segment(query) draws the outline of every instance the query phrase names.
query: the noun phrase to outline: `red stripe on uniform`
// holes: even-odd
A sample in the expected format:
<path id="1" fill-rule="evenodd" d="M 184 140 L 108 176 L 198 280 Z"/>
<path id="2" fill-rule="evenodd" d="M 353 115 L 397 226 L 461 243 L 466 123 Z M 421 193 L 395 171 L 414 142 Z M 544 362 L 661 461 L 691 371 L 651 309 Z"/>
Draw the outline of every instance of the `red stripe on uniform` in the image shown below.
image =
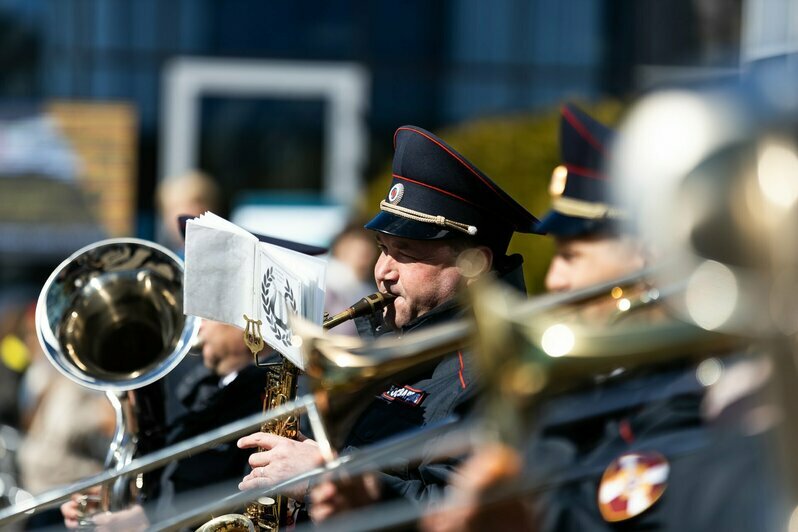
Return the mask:
<path id="1" fill-rule="evenodd" d="M 459 363 L 460 366 L 458 374 L 462 388 L 465 389 L 466 387 L 466 383 L 463 375 L 464 365 L 461 351 L 458 351 Z"/>

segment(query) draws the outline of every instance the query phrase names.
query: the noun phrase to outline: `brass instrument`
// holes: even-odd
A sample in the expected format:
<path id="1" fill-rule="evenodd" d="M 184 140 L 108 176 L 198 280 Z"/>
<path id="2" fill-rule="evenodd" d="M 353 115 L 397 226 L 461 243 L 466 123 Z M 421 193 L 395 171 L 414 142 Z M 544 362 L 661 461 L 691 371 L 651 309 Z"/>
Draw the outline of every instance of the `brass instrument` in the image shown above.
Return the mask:
<path id="1" fill-rule="evenodd" d="M 387 374 L 412 365 L 420 360 L 412 358 L 413 348 L 405 349 L 408 344 L 392 339 L 377 342 L 373 347 L 377 356 L 373 361 L 364 355 L 355 357 L 341 352 L 334 343 L 360 342 L 356 339 L 338 335 L 332 344 L 323 348 L 311 356 L 306 366 L 313 388 L 317 390 L 316 397 L 306 396 L 288 402 L 265 414 L 255 414 L 132 460 L 130 463 L 115 470 L 107 470 L 64 487 L 54 489 L 0 511 L 0 526 L 6 525 L 22 518 L 26 513 L 64 501 L 73 494 L 85 491 L 93 486 L 113 481 L 121 477 L 151 471 L 166 464 L 215 446 L 223 442 L 252 433 L 267 423 L 289 416 L 295 416 L 302 411 L 308 412 L 312 427 L 325 457 L 332 459 L 325 449 L 331 448 L 314 401 L 324 396 L 322 389 L 326 389 L 328 394 L 334 394 L 339 390 L 352 391 L 353 387 L 350 378 L 362 384 L 386 376 L 380 371 L 379 364 L 384 362 Z M 201 512 L 197 512 L 180 525 L 195 523 L 199 515 L 216 514 L 246 504 L 253 499 L 251 492 L 243 492 L 227 500 L 210 502 Z M 462 323 L 442 333 L 453 342 L 459 342 L 464 336 L 461 331 L 468 329 L 468 324 Z M 295 326 L 295 331 L 307 328 L 315 334 L 318 328 L 314 325 L 299 321 Z M 403 363 L 391 360 L 391 353 L 398 351 L 407 355 Z M 440 339 L 425 335 L 423 342 L 436 342 Z M 394 299 L 387 294 L 383 304 L 388 304 Z"/>
<path id="2" fill-rule="evenodd" d="M 344 468 L 346 461 L 336 458 L 334 450 L 340 445 L 347 431 L 347 422 L 352 420 L 355 406 L 364 389 L 401 371 L 473 344 L 476 331 L 472 320 L 464 319 L 410 334 L 400 339 L 389 337 L 370 342 L 347 336 L 330 336 L 322 333 L 322 328 L 300 319 L 292 324 L 295 335 L 301 339 L 306 363 L 305 371 L 314 394 L 291 401 L 266 414 L 256 414 L 136 459 L 117 471 L 105 471 L 66 487 L 49 491 L 0 512 L 0 525 L 12 522 L 31 509 L 63 501 L 72 494 L 120 477 L 152 470 L 165 464 L 234 438 L 249 434 L 264 424 L 301 411 L 307 412 L 322 455 L 328 463 L 323 472 Z M 515 310 L 529 316 L 563 305 L 606 295 L 616 286 L 637 283 L 651 272 L 643 271 L 620 279 L 568 293 L 545 295 L 526 301 Z M 200 515 L 218 514 L 246 504 L 254 498 L 250 492 L 243 492 L 224 499 L 208 501 L 190 516 L 178 515 L 162 526 L 167 528 L 195 523 Z"/>
<path id="3" fill-rule="evenodd" d="M 80 385 L 105 392 L 117 413 L 117 426 L 106 461 L 106 468 L 119 469 L 130 463 L 139 445 L 137 400 L 133 391 L 158 380 L 178 364 L 193 342 L 199 327 L 198 319 L 184 316 L 182 310 L 183 262 L 169 250 L 151 242 L 135 239 L 109 239 L 81 248 L 58 266 L 43 286 L 36 309 L 36 329 L 44 353 L 59 372 Z M 120 510 L 136 498 L 141 486 L 137 481 L 119 478 L 104 487 L 100 508 L 104 510 Z"/>
<path id="4" fill-rule="evenodd" d="M 245 331 L 245 341 L 252 349 L 256 365 L 268 367 L 263 412 L 271 411 L 295 399 L 299 374 L 299 369 L 289 361 L 284 359 L 280 363 L 264 365 L 259 364 L 257 354 L 264 343 L 251 339 L 252 331 Z M 274 498 L 263 497 L 247 505 L 245 515 L 258 530 L 276 532 L 281 526 L 291 524 L 291 507 L 297 503 L 278 493 Z M 377 313 L 394 300 L 396 296 L 378 292 L 364 297 L 350 307 L 330 318 L 325 316 L 323 327 L 326 331 L 346 321 L 365 315 Z M 287 416 L 267 421 L 261 427 L 261 431 L 292 439 L 297 439 L 299 419 L 297 415 L 292 414 Z M 231 521 L 240 521 L 240 516 L 232 513 Z M 215 527 L 208 527 L 208 523 L 202 527 L 206 530 L 220 530 Z M 220 525 L 228 526 L 226 521 L 219 520 Z"/>
<path id="5" fill-rule="evenodd" d="M 270 365 L 267 372 L 263 412 L 271 411 L 295 399 L 299 369 L 285 358 L 282 362 Z M 290 501 L 287 497 L 278 494 L 273 498 L 262 497 L 247 506 L 244 516 L 259 530 L 276 532 L 288 519 Z M 292 439 L 297 439 L 299 418 L 295 413 L 267 421 L 260 427 L 260 431 Z M 225 528 L 209 527 L 210 522 L 200 528 L 208 531 L 215 530 L 227 530 L 228 523 L 222 520 L 218 520 L 220 525 L 224 522 Z M 239 520 L 241 516 L 233 514 L 232 520 Z"/>
<path id="6" fill-rule="evenodd" d="M 626 285 L 616 284 L 617 291 L 632 289 L 639 297 L 623 307 L 628 310 L 605 313 L 605 322 L 566 316 L 560 306 L 545 310 L 534 310 L 514 293 L 496 285 L 478 286 L 474 299 L 474 312 L 477 329 L 477 360 L 487 388 L 482 401 L 485 411 L 483 431 L 492 438 L 511 445 L 521 445 L 526 435 L 523 431 L 534 424 L 535 404 L 543 396 L 583 386 L 596 375 L 606 375 L 618 368 L 628 371 L 684 359 L 696 362 L 709 358 L 722 358 L 748 345 L 750 339 L 735 334 L 710 331 L 675 317 L 660 297 L 652 297 L 652 288 L 639 293 L 638 279 L 630 275 Z M 644 311 L 648 314 L 632 318 L 631 313 Z M 611 291 L 606 294 L 610 301 L 616 300 Z M 588 304 L 595 298 L 590 298 L 583 303 Z"/>

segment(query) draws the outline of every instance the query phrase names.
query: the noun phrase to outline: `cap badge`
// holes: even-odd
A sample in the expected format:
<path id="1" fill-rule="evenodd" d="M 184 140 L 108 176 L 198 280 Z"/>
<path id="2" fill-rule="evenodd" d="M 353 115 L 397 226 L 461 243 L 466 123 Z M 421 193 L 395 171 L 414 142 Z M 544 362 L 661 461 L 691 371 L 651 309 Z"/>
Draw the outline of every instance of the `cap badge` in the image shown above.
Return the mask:
<path id="1" fill-rule="evenodd" d="M 565 190 L 567 181 L 568 171 L 564 165 L 558 165 L 553 171 L 550 183 L 549 190 L 550 195 L 555 198 L 561 196 Z"/>
<path id="2" fill-rule="evenodd" d="M 388 194 L 388 198 L 389 203 L 394 204 L 398 204 L 401 200 L 404 194 L 404 187 L 402 183 L 397 183 L 393 185 Z"/>
<path id="3" fill-rule="evenodd" d="M 657 452 L 640 451 L 625 453 L 617 458 L 608 466 L 603 475 L 598 490 L 598 502 L 600 513 L 606 522 L 617 522 L 627 520 L 639 515 L 654 505 L 664 492 L 667 486 L 666 482 L 669 472 L 669 464 L 666 458 Z"/>

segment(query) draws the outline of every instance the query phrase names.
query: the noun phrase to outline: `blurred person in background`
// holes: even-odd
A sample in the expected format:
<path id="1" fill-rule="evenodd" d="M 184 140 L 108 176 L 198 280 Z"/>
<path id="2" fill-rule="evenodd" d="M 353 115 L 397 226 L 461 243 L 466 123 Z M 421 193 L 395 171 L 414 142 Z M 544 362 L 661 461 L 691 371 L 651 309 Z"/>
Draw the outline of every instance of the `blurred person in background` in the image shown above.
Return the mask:
<path id="1" fill-rule="evenodd" d="M 21 442 L 22 434 L 21 429 L 20 386 L 25 372 L 29 366 L 31 357 L 30 339 L 26 332 L 27 315 L 31 310 L 34 291 L 26 287 L 21 287 L 7 290 L 0 295 L 0 508 L 18 501 L 17 497 L 25 494 L 19 491 L 19 476 L 17 455 Z"/>
<path id="2" fill-rule="evenodd" d="M 21 417 L 25 420 L 23 436 L 17 456 L 21 487 L 33 495 L 100 472 L 103 468 L 116 422 L 114 410 L 104 394 L 79 385 L 57 371 L 42 352 L 35 331 L 35 303 L 31 302 L 25 315 L 22 337 L 30 353 L 31 361 L 20 388 Z M 60 522 L 60 515 L 56 508 L 35 514 L 25 525 L 31 529 Z"/>
<path id="3" fill-rule="evenodd" d="M 184 258 L 184 231 L 179 220 L 181 216 L 195 217 L 207 211 L 218 212 L 223 206 L 221 190 L 215 180 L 209 175 L 197 169 L 192 169 L 183 173 L 167 177 L 158 183 L 155 193 L 155 202 L 157 207 L 156 234 L 160 236 L 159 243 L 174 251 L 179 257 Z M 178 388 L 183 379 L 193 371 L 200 371 L 202 364 L 198 358 L 187 356 L 168 374 L 164 377 L 165 385 L 165 413 L 167 425 L 186 413 L 185 407 L 172 391 Z"/>
<path id="4" fill-rule="evenodd" d="M 375 292 L 373 270 L 379 251 L 372 234 L 360 225 L 349 225 L 334 238 L 331 244 L 326 276 L 325 312 L 333 315 L 347 308 L 363 297 Z M 348 321 L 329 331 L 333 334 L 342 334 L 355 335 L 357 331 L 354 322 Z"/>
<path id="5" fill-rule="evenodd" d="M 168 177 L 159 183 L 156 190 L 156 203 L 158 210 L 158 229 L 157 234 L 161 235 L 160 243 L 183 256 L 184 237 L 178 223 L 179 217 L 186 215 L 195 217 L 205 212 L 210 211 L 223 216 L 223 204 L 221 191 L 217 183 L 211 176 L 198 170 L 191 170 L 181 174 Z"/>
<path id="6" fill-rule="evenodd" d="M 32 353 L 37 346 L 35 335 L 31 339 L 27 334 L 26 325 L 28 313 L 32 312 L 34 296 L 32 290 L 24 290 L 20 291 L 10 290 L 0 296 L 0 424 L 19 429 L 21 421 L 20 417 L 21 411 L 19 403 L 20 397 L 19 389 L 25 372 L 30 365 Z M 31 346 L 31 340 L 36 345 Z"/>

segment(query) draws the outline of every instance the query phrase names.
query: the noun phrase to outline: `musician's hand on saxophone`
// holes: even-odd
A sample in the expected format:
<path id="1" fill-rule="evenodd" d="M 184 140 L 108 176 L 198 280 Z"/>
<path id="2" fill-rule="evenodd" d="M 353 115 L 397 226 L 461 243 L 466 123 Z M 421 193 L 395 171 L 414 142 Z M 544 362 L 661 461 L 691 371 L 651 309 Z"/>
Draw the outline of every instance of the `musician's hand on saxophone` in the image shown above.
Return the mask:
<path id="1" fill-rule="evenodd" d="M 244 490 L 261 487 L 265 487 L 293 477 L 319 466 L 324 462 L 316 442 L 299 433 L 296 440 L 264 432 L 258 432 L 239 439 L 237 445 L 241 449 L 256 448 L 261 450 L 252 454 L 249 459 L 249 463 L 253 468 L 252 472 L 245 476 L 239 485 L 239 489 Z M 300 502 L 304 501 L 307 484 L 295 486 L 287 491 L 286 495 Z"/>

